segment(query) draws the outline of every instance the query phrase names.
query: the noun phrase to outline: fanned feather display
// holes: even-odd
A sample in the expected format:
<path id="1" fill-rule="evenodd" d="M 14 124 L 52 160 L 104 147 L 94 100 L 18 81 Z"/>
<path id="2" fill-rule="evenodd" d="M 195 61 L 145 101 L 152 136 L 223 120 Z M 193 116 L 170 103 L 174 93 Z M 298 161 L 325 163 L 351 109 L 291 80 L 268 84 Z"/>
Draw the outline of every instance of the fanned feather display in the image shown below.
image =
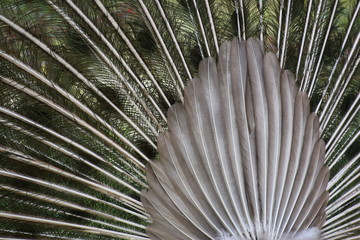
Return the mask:
<path id="1" fill-rule="evenodd" d="M 107 240 L 122 239 L 145 240 L 162 238 L 169 239 L 268 238 L 277 240 L 319 238 L 332 240 L 359 239 L 360 201 L 359 189 L 360 79 L 360 2 L 355 0 L 25 0 L 0 0 L 0 239 L 68 239 Z"/>
<path id="2" fill-rule="evenodd" d="M 326 188 L 330 172 L 323 164 L 325 152 L 325 144 L 319 137 L 319 123 L 317 115 L 309 112 L 309 100 L 305 94 L 288 86 L 296 86 L 291 72 L 282 70 L 274 53 L 263 53 L 262 42 L 251 39 L 245 42 L 235 40 L 221 44 L 218 61 L 211 57 L 200 62 L 198 77 L 189 82 L 184 91 L 184 104 L 175 104 L 168 112 L 168 122 L 169 130 L 158 137 L 158 145 L 160 160 L 152 162 L 147 172 L 147 178 L 150 188 L 143 196 L 144 206 L 153 221 L 147 231 L 159 239 L 167 239 L 170 235 L 180 239 L 215 239 L 219 232 L 224 232 L 230 237 L 238 239 L 302 239 L 294 234 L 305 232 L 299 235 L 312 235 L 308 229 L 315 228 L 320 229 L 325 220 L 325 209 L 328 199 Z M 245 88 L 251 88 L 251 96 L 245 99 Z M 282 137 L 288 134 L 292 136 L 281 145 Z M 242 92 L 238 92 L 234 85 L 243 85 Z M 246 172 L 250 172 L 251 178 L 245 178 Z M 246 106 L 252 106 L 253 111 L 249 111 Z M 281 208 L 274 208 L 279 201 Z M 292 121 L 288 123 L 290 114 Z M 287 151 L 286 156 L 280 154 Z M 244 67 L 239 67 L 240 61 Z M 244 147 L 244 141 L 249 144 Z"/>

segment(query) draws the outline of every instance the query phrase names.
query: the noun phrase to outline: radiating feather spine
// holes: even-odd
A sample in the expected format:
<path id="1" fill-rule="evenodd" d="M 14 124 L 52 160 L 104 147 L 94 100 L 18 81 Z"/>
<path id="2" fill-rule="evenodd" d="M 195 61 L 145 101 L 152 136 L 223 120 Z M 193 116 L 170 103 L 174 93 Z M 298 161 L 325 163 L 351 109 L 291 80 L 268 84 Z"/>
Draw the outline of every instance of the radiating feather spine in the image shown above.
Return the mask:
<path id="1" fill-rule="evenodd" d="M 230 71 L 232 79 L 233 87 L 234 104 L 239 137 L 240 147 L 240 159 L 244 168 L 245 185 L 244 187 L 247 192 L 249 200 L 249 213 L 252 209 L 252 216 L 256 221 L 260 221 L 260 211 L 258 191 L 257 165 L 255 156 L 250 149 L 251 144 L 250 134 L 251 136 L 250 127 L 251 123 L 248 122 L 248 118 L 246 102 L 246 87 L 248 85 L 247 65 L 246 44 L 245 42 L 240 42 L 236 39 L 231 42 L 231 62 Z M 251 228 L 255 227 L 250 225 Z M 241 179 L 237 180 L 241 182 Z M 241 183 L 239 183 L 240 187 Z"/>
<path id="2" fill-rule="evenodd" d="M 273 212 L 274 207 L 275 203 L 275 192 L 277 177 L 278 176 L 281 140 L 281 112 L 280 85 L 280 78 L 281 72 L 278 60 L 275 54 L 271 53 L 266 53 L 264 57 L 264 82 L 267 101 L 268 115 L 268 143 L 269 141 L 268 150 L 268 166 L 267 173 L 268 177 L 267 182 L 267 209 L 266 207 L 267 213 L 266 214 L 268 221 L 269 226 L 272 226 Z"/>
<path id="3" fill-rule="evenodd" d="M 248 68 L 250 79 L 250 83 L 252 94 L 252 100 L 254 108 L 256 150 L 258 165 L 259 189 L 260 200 L 262 208 L 262 214 L 261 218 L 262 228 L 266 228 L 267 224 L 267 183 L 268 175 L 267 177 L 268 161 L 268 130 L 267 124 L 268 120 L 267 101 L 265 91 L 263 75 L 263 53 L 261 43 L 253 39 L 247 40 L 247 54 L 249 62 Z"/>

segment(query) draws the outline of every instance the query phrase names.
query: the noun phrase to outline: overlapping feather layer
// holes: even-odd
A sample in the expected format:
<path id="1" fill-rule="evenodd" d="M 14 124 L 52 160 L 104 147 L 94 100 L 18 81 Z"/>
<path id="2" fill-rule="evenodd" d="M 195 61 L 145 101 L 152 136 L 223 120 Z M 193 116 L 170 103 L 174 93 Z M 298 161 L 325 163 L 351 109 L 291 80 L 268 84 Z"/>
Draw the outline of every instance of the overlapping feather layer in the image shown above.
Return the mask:
<path id="1" fill-rule="evenodd" d="M 204 59 L 200 64 L 197 77 L 190 81 L 186 87 L 184 104 L 178 103 L 172 106 L 168 113 L 169 131 L 162 133 L 158 138 L 158 145 L 160 160 L 151 162 L 147 172 L 147 178 L 150 188 L 142 195 L 142 202 L 153 220 L 147 231 L 151 239 L 261 239 L 301 239 L 303 235 L 315 240 L 319 238 L 319 229 L 325 221 L 325 209 L 328 199 L 327 185 L 329 174 L 328 168 L 324 166 L 325 144 L 319 137 L 319 121 L 317 115 L 309 112 L 309 101 L 306 94 L 297 90 L 293 74 L 289 71 L 280 69 L 279 62 L 274 53 L 264 53 L 262 42 L 251 39 L 245 42 L 233 41 L 222 44 L 217 61 L 213 58 Z"/>

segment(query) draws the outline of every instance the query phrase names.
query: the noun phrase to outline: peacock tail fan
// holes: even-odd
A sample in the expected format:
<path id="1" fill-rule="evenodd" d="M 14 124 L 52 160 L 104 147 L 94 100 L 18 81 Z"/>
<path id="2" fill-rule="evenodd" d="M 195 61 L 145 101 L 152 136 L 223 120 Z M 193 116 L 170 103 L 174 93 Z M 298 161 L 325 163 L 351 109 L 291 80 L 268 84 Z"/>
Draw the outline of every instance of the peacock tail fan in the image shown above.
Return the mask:
<path id="1" fill-rule="evenodd" d="M 359 239 L 360 203 L 359 189 L 360 71 L 360 2 L 351 0 L 136 0 L 0 0 L 0 239 L 158 239 L 159 231 L 165 239 L 232 239 L 236 238 L 307 239 L 320 235 L 324 239 Z M 256 74 L 265 79 L 279 79 L 275 85 L 267 86 L 268 82 L 255 78 Z M 248 66 L 231 70 L 233 64 Z M 266 72 L 256 68 L 261 61 Z M 286 161 L 285 155 L 293 156 L 294 161 Z M 184 154 L 194 154 L 194 158 L 186 158 Z M 296 136 L 285 128 L 299 132 Z M 164 229 L 164 219 L 170 220 Z M 239 81 L 232 81 L 235 73 Z M 325 186 L 327 174 L 330 182 Z M 316 184 L 320 188 L 307 188 Z M 314 201 L 311 205 L 306 196 Z M 236 54 L 231 49 L 240 49 Z"/>
<path id="2" fill-rule="evenodd" d="M 329 174 L 328 168 L 323 165 L 325 153 L 325 144 L 320 138 L 319 121 L 317 115 L 309 112 L 309 102 L 306 94 L 297 91 L 293 74 L 287 70 L 281 71 L 276 55 L 269 52 L 264 55 L 262 42 L 251 39 L 241 43 L 236 39 L 231 42 L 226 42 L 221 45 L 218 59 L 209 58 L 200 62 L 198 76 L 188 83 L 184 91 L 184 104 L 178 103 L 172 106 L 168 112 L 168 132 L 161 133 L 158 138 L 160 161 L 153 161 L 146 172 L 150 189 L 144 193 L 142 201 L 152 220 L 148 230 L 157 239 L 215 239 L 221 232 L 237 239 L 301 239 L 294 235 L 299 232 L 320 229 L 326 218 L 325 209 L 328 199 L 327 185 Z M 310 239 L 320 239 L 318 230 Z"/>

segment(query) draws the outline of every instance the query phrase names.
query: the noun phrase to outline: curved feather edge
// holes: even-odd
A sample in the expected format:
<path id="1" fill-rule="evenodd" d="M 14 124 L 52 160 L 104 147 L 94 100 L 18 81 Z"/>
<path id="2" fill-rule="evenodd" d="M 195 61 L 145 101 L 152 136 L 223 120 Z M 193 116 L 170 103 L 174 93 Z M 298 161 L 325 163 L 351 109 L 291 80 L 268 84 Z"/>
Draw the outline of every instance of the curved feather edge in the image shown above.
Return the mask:
<path id="1" fill-rule="evenodd" d="M 184 104 L 178 103 L 172 106 L 168 112 L 169 130 L 158 137 L 158 147 L 161 160 L 155 160 L 148 166 L 147 179 L 150 187 L 142 192 L 142 201 L 153 222 L 147 230 L 154 239 L 279 239 L 286 240 L 319 239 L 321 227 L 325 218 L 325 209 L 328 199 L 326 188 L 330 171 L 324 166 L 325 144 L 319 137 L 319 121 L 317 115 L 309 112 L 309 100 L 305 93 L 297 92 L 294 77 L 290 71 L 280 69 L 279 61 L 273 53 L 264 53 L 262 42 L 253 38 L 241 43 L 236 39 L 221 45 L 217 62 L 214 58 L 204 59 L 199 66 L 199 75 L 187 84 L 184 91 Z"/>

